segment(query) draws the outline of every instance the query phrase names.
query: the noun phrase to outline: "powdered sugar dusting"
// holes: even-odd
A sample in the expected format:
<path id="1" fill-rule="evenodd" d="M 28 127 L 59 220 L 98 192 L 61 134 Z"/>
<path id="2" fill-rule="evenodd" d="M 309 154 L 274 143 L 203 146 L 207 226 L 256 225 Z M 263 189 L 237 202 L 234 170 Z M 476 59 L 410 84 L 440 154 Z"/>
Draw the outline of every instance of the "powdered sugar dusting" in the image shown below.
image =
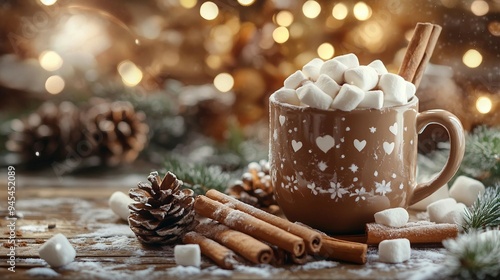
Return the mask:
<path id="1" fill-rule="evenodd" d="M 307 263 L 301 266 L 296 266 L 298 267 L 293 268 L 293 270 L 313 270 L 330 268 L 338 266 L 339 263 L 337 262 L 322 260 L 323 261 L 319 261 L 311 262 Z"/>
<path id="2" fill-rule="evenodd" d="M 26 274 L 37 278 L 40 277 L 57 277 L 61 275 L 52 269 L 45 267 L 35 267 L 37 268 L 32 268 L 26 271 Z"/>

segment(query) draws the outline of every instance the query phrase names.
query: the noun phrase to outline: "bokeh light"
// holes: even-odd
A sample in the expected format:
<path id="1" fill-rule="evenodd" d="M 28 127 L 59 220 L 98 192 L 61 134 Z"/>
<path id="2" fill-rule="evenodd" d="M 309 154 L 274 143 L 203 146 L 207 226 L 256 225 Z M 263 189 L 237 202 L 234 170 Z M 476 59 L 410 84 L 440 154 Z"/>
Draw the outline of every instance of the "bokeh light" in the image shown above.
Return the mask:
<path id="1" fill-rule="evenodd" d="M 200 13 L 201 17 L 207 20 L 212 20 L 216 18 L 218 16 L 219 12 L 218 6 L 214 3 L 210 1 L 206 1 L 208 2 L 204 2 L 200 7 Z"/>
<path id="2" fill-rule="evenodd" d="M 64 89 L 65 85 L 63 78 L 57 75 L 53 75 L 55 76 L 51 76 L 46 80 L 45 85 L 45 89 L 51 94 L 59 94 Z"/>
<path id="3" fill-rule="evenodd" d="M 346 18 L 348 14 L 348 9 L 346 5 L 342 3 L 339 3 L 335 5 L 332 10 L 332 15 L 335 19 L 340 20 L 342 20 Z"/>
<path id="4" fill-rule="evenodd" d="M 366 3 L 362 2 L 357 2 L 359 3 L 356 3 L 353 9 L 353 11 L 355 18 L 361 21 L 364 21 L 370 18 L 372 14 L 372 9 Z"/>
<path id="5" fill-rule="evenodd" d="M 278 27 L 273 31 L 273 32 L 272 36 L 276 43 L 285 43 L 289 38 L 289 32 L 287 28 L 282 26 Z"/>
<path id="6" fill-rule="evenodd" d="M 471 11 L 474 15 L 478 16 L 482 16 L 487 14 L 489 10 L 489 6 L 487 2 L 482 0 L 477 0 L 471 3 Z"/>
<path id="7" fill-rule="evenodd" d="M 181 6 L 187 9 L 189 9 L 195 7 L 197 3 L 197 0 L 180 0 L 179 2 Z"/>
<path id="8" fill-rule="evenodd" d="M 228 73 L 220 73 L 215 77 L 213 82 L 215 87 L 220 91 L 223 92 L 227 92 L 231 90 L 233 88 L 234 84 L 234 78 Z"/>
<path id="9" fill-rule="evenodd" d="M 334 47 L 329 43 L 325 42 L 318 47 L 317 52 L 319 57 L 325 60 L 332 58 L 334 55 Z"/>
<path id="10" fill-rule="evenodd" d="M 462 60 L 465 65 L 470 68 L 475 68 L 479 66 L 482 62 L 482 57 L 481 53 L 474 49 L 469 49 L 463 56 Z"/>
<path id="11" fill-rule="evenodd" d="M 281 11 L 276 14 L 276 22 L 278 25 L 287 27 L 291 25 L 293 22 L 294 18 L 292 13 L 288 11 L 284 10 L 282 11 Z"/>
<path id="12" fill-rule="evenodd" d="M 486 114 L 490 112 L 492 108 L 492 102 L 490 98 L 485 96 L 480 96 L 476 101 L 476 108 L 480 114 Z"/>
<path id="13" fill-rule="evenodd" d="M 120 63 L 117 68 L 120 75 L 124 84 L 127 86 L 131 87 L 135 86 L 140 83 L 143 77 L 143 74 L 141 70 L 132 62 L 128 60 L 125 60 Z"/>
<path id="14" fill-rule="evenodd" d="M 50 6 L 56 3 L 58 1 L 56 0 L 40 0 L 40 1 L 43 5 Z"/>
<path id="15" fill-rule="evenodd" d="M 45 51 L 40 54 L 39 58 L 39 62 L 42 68 L 43 68 L 48 71 L 53 71 L 57 70 L 61 67 L 63 63 L 63 59 L 56 52 L 52 51 Z"/>
<path id="16" fill-rule="evenodd" d="M 315 18 L 319 15 L 321 11 L 321 7 L 319 3 L 313 0 L 309 0 L 304 3 L 302 7 L 303 14 L 308 18 L 314 19 Z"/>
<path id="17" fill-rule="evenodd" d="M 248 6 L 252 5 L 255 1 L 256 0 L 238 0 L 238 3 L 243 6 Z"/>

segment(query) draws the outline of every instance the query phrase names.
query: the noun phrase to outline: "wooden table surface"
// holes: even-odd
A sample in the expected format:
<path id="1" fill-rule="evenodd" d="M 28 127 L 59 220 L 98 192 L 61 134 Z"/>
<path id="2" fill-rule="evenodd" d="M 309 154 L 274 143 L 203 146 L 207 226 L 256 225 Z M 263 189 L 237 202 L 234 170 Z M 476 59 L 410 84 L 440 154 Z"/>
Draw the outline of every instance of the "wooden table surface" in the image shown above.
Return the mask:
<path id="1" fill-rule="evenodd" d="M 113 192 L 122 191 L 126 193 L 140 181 L 145 179 L 145 175 L 121 174 L 95 177 L 86 175 L 76 177 L 66 176 L 58 178 L 50 174 L 39 174 L 31 175 L 16 173 L 16 211 L 20 217 L 16 222 L 16 255 L 15 272 L 9 271 L 8 259 L 9 221 L 5 218 L 0 220 L 1 231 L 0 240 L 0 279 L 30 279 L 51 277 L 53 279 L 135 279 L 143 277 L 150 279 L 348 279 L 436 279 L 442 269 L 442 264 L 445 259 L 444 248 L 413 248 L 411 260 L 400 264 L 385 264 L 378 261 L 377 247 L 369 247 L 368 263 L 363 265 L 313 260 L 304 265 L 290 265 L 281 267 L 241 265 L 234 271 L 220 270 L 209 260 L 203 257 L 201 270 L 190 268 L 177 267 L 173 257 L 173 246 L 153 247 L 145 247 L 138 242 L 126 223 L 113 214 L 107 205 L 108 199 Z M 63 267 L 52 269 L 38 255 L 38 249 L 45 241 L 56 233 L 63 233 L 78 252 L 75 261 Z M 0 214 L 7 218 L 7 172 L 5 168 L 0 176 Z M 56 225 L 50 229 L 48 225 Z"/>

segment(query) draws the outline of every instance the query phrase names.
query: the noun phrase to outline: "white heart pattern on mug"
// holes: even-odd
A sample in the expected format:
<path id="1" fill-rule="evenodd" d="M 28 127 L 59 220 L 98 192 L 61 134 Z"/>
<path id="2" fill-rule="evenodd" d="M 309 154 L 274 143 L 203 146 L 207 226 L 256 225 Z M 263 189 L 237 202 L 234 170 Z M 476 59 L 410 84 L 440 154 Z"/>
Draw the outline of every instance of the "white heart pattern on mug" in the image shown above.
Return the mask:
<path id="1" fill-rule="evenodd" d="M 383 148 L 386 153 L 390 155 L 391 154 L 393 150 L 395 145 L 394 142 L 388 143 L 389 142 L 384 142 L 383 144 Z"/>
<path id="2" fill-rule="evenodd" d="M 390 132 L 391 132 L 395 135 L 397 135 L 398 131 L 397 123 L 394 123 L 393 125 L 389 127 Z"/>
<path id="3" fill-rule="evenodd" d="M 294 151 L 296 152 L 302 148 L 302 142 L 298 141 L 292 140 L 292 146 Z"/>
<path id="4" fill-rule="evenodd" d="M 354 145 L 356 149 L 360 152 L 363 150 L 366 145 L 366 140 L 358 141 L 360 140 L 356 139 L 354 141 Z"/>
<path id="5" fill-rule="evenodd" d="M 320 136 L 316 138 L 316 143 L 319 148 L 325 153 L 327 153 L 330 149 L 334 147 L 335 143 L 335 141 L 333 137 L 329 135 L 324 135 L 326 136 Z"/>
<path id="6" fill-rule="evenodd" d="M 279 117 L 279 121 L 282 126 L 283 126 L 283 125 L 285 121 L 285 116 L 281 115 Z"/>

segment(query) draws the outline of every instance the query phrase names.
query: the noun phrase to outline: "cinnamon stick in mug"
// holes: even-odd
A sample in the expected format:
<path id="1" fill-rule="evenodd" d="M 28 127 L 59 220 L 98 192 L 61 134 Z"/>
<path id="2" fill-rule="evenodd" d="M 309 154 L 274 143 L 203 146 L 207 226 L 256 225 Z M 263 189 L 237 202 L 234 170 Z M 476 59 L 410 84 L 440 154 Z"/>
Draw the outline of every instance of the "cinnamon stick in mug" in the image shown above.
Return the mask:
<path id="1" fill-rule="evenodd" d="M 246 234 L 239 231 L 233 230 L 226 226 L 212 221 L 208 223 L 207 222 L 199 224 L 195 229 L 195 231 L 207 237 L 216 241 L 232 250 L 244 258 L 256 264 L 266 264 L 270 263 L 273 257 L 273 252 L 271 247 L 256 239 Z"/>
<path id="2" fill-rule="evenodd" d="M 402 77 L 407 81 L 412 82 L 416 72 L 424 57 L 431 34 L 434 26 L 430 23 L 417 23 L 412 37 L 410 41 L 404 56 L 403 61 L 400 67 L 398 74 Z"/>
<path id="3" fill-rule="evenodd" d="M 458 228 L 456 224 L 437 224 L 424 221 L 419 222 L 411 222 L 404 226 L 399 228 L 391 227 L 374 223 L 369 223 L 366 225 L 367 239 L 367 244 L 375 245 L 384 240 L 390 239 L 405 238 L 409 240 L 411 244 L 421 244 L 440 243 L 444 240 L 450 238 L 455 238 L 458 234 Z"/>
<path id="4" fill-rule="evenodd" d="M 194 209 L 198 214 L 215 220 L 229 227 L 247 234 L 279 247 L 297 256 L 301 256 L 305 250 L 305 245 L 303 239 L 284 230 L 248 214 L 231 208 L 226 205 L 202 195 L 198 195 L 194 204 Z"/>
<path id="5" fill-rule="evenodd" d="M 209 258 L 213 261 L 220 267 L 224 269 L 228 269 L 232 270 L 235 262 L 236 264 L 235 256 L 234 252 L 218 243 L 195 232 L 189 232 L 183 236 L 183 243 L 188 244 L 198 244 L 200 247 L 201 253 Z"/>
<path id="6" fill-rule="evenodd" d="M 225 204 L 230 207 L 239 210 L 284 230 L 302 238 L 306 245 L 306 249 L 309 254 L 314 254 L 319 252 L 322 242 L 321 235 L 316 231 L 289 221 L 261 210 L 218 191 L 213 189 L 209 190 L 205 195 L 210 198 Z"/>

